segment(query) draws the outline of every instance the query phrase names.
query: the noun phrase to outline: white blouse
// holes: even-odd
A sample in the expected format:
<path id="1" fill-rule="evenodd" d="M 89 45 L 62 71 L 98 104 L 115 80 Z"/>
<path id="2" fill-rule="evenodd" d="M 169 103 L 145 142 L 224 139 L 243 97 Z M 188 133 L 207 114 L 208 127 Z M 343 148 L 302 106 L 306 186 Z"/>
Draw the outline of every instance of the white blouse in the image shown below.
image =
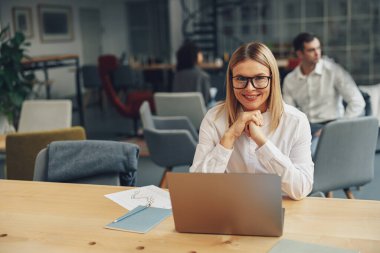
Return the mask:
<path id="1" fill-rule="evenodd" d="M 284 111 L 281 117 L 279 125 L 275 131 L 269 134 L 270 116 L 269 112 L 263 113 L 264 123 L 262 130 L 267 138 L 267 142 L 262 146 L 258 148 L 256 143 L 244 133 L 235 141 L 233 149 L 226 149 L 220 144 L 220 140 L 228 128 L 228 122 L 225 109 L 219 113 L 218 112 L 222 105 L 216 106 L 208 111 L 201 124 L 199 136 L 199 142 L 197 146 L 192 166 L 190 168 L 190 172 L 213 173 L 261 173 L 276 174 L 282 177 L 282 192 L 294 199 L 301 199 L 308 195 L 312 190 L 314 165 L 312 160 L 310 151 L 311 139 L 310 126 L 306 116 L 296 108 L 292 106 L 284 104 Z"/>

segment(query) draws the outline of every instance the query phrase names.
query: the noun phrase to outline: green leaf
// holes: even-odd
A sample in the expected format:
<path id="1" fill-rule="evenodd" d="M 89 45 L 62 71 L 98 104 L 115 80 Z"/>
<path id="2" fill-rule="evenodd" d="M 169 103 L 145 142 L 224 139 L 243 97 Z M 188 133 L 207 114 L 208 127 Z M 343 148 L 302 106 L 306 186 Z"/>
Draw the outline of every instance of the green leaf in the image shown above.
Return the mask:
<path id="1" fill-rule="evenodd" d="M 12 116 L 17 115 L 21 108 L 22 103 L 25 99 L 32 91 L 32 81 L 34 78 L 34 73 L 28 73 L 26 74 L 22 72 L 22 65 L 21 61 L 25 56 L 26 47 L 30 45 L 30 43 L 25 41 L 25 35 L 19 32 L 16 32 L 13 37 L 10 37 L 10 32 L 9 25 L 0 31 L 0 112 Z"/>
<path id="2" fill-rule="evenodd" d="M 8 24 L 0 33 L 0 41 L 4 40 L 5 38 L 9 33 L 9 29 L 10 31 L 9 26 Z"/>
<path id="3" fill-rule="evenodd" d="M 22 103 L 24 99 L 24 96 L 20 95 L 22 94 L 16 93 L 11 93 L 10 92 L 9 97 L 11 101 L 14 105 L 17 109 L 17 107 L 21 107 Z"/>

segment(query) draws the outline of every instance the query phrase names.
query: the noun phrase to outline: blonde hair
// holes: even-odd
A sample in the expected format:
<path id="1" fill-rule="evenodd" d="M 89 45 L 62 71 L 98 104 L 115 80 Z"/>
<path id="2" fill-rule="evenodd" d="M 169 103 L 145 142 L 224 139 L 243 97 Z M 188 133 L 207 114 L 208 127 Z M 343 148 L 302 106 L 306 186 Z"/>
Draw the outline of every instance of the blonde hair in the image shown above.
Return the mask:
<path id="1" fill-rule="evenodd" d="M 234 94 L 232 83 L 232 70 L 237 64 L 247 60 L 253 60 L 267 67 L 270 71 L 271 78 L 270 81 L 270 93 L 267 101 L 268 105 L 268 109 L 271 117 L 270 132 L 272 132 L 277 128 L 284 109 L 283 108 L 282 98 L 281 93 L 279 72 L 276 60 L 269 48 L 263 44 L 258 42 L 250 42 L 239 47 L 232 55 L 227 69 L 226 78 L 226 98 L 224 106 L 228 115 L 228 125 L 230 126 L 238 119 L 238 111 L 240 104 Z"/>

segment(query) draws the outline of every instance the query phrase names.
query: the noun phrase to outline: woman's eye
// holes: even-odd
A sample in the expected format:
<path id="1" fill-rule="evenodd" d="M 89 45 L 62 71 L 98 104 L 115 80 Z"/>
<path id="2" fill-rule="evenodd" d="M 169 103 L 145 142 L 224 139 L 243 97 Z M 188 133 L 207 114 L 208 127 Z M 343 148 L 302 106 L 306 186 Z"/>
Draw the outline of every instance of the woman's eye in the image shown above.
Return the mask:
<path id="1" fill-rule="evenodd" d="M 238 82 L 239 81 L 244 82 L 248 79 L 245 77 L 237 77 Z"/>

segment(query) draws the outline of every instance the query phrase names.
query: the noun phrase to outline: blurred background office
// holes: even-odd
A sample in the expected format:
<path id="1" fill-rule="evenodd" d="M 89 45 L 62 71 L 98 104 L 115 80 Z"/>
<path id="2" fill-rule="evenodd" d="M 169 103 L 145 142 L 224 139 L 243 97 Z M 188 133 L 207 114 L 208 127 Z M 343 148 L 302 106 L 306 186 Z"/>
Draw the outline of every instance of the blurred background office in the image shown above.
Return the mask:
<path id="1" fill-rule="evenodd" d="M 367 91 L 371 97 L 372 113 L 379 118 L 380 110 L 380 2 L 376 0 L 106 0 L 68 0 L 64 2 L 56 0 L 0 0 L 0 25 L 2 29 L 9 25 L 11 36 L 17 31 L 22 31 L 30 44 L 25 53 L 32 57 L 43 56 L 68 55 L 78 62 L 70 65 L 60 59 L 48 61 L 33 70 L 37 78 L 44 85 L 48 85 L 49 89 L 35 85 L 32 98 L 71 99 L 73 103 L 72 125 L 84 125 L 88 139 L 125 139 L 133 135 L 141 135 L 141 131 L 135 131 L 135 126 L 137 111 L 129 113 L 134 117 L 124 117 L 118 107 L 112 105 L 112 99 L 104 94 L 102 80 L 91 80 L 92 84 L 84 79 L 84 72 L 79 72 L 81 91 L 77 88 L 76 72 L 84 66 L 89 66 L 96 74 L 99 56 L 110 55 L 115 59 L 112 68 L 106 71 L 115 71 L 121 67 L 129 68 L 121 75 L 110 74 L 110 81 L 118 95 L 125 98 L 129 92 L 172 92 L 177 51 L 186 40 L 192 40 L 202 52 L 204 60 L 202 69 L 210 75 L 210 86 L 217 88 L 216 100 L 221 100 L 225 97 L 224 84 L 225 68 L 231 54 L 241 44 L 253 40 L 262 41 L 271 48 L 278 62 L 282 78 L 298 64 L 292 49 L 292 40 L 298 33 L 306 31 L 315 33 L 320 39 L 324 52 L 346 69 L 352 76 L 360 89 Z M 98 91 L 98 97 L 94 97 L 78 104 L 78 97 L 86 94 L 94 89 Z M 155 179 L 148 179 L 143 182 L 138 179 L 139 184 L 156 183 Z M 142 161 L 142 165 L 153 166 L 148 159 Z M 98 103 L 100 97 L 104 98 L 100 107 Z M 117 81 L 124 77 L 128 82 Z M 380 200 L 380 196 L 370 196 Z"/>
<path id="2" fill-rule="evenodd" d="M 153 62 L 176 64 L 176 52 L 186 38 L 195 42 L 203 53 L 205 62 L 214 62 L 217 58 L 226 59 L 241 43 L 253 40 L 261 41 L 268 44 L 278 59 L 287 59 L 293 56 L 291 44 L 293 37 L 303 31 L 313 32 L 320 38 L 325 53 L 345 67 L 352 74 L 358 85 L 370 85 L 380 82 L 380 74 L 377 70 L 380 65 L 380 2 L 375 0 L 337 0 L 333 1 L 317 0 L 259 0 L 255 1 L 231 0 L 147 0 L 73 1 L 67 0 L 64 5 L 59 1 L 24 1 L 0 0 L 0 20 L 2 27 L 10 24 L 12 32 L 20 26 L 16 19 L 25 18 L 25 22 L 21 27 L 26 33 L 30 46 L 27 52 L 30 56 L 52 54 L 79 54 L 80 65 L 97 64 L 97 57 L 103 54 L 113 54 L 120 58 L 123 54 L 123 63 L 134 63 L 147 64 Z M 53 97 L 69 97 L 75 93 L 74 85 L 70 85 L 72 74 L 66 69 L 57 69 L 49 71 L 50 76 L 54 81 L 52 92 Z M 52 20 L 56 20 L 57 24 L 48 26 Z"/>

